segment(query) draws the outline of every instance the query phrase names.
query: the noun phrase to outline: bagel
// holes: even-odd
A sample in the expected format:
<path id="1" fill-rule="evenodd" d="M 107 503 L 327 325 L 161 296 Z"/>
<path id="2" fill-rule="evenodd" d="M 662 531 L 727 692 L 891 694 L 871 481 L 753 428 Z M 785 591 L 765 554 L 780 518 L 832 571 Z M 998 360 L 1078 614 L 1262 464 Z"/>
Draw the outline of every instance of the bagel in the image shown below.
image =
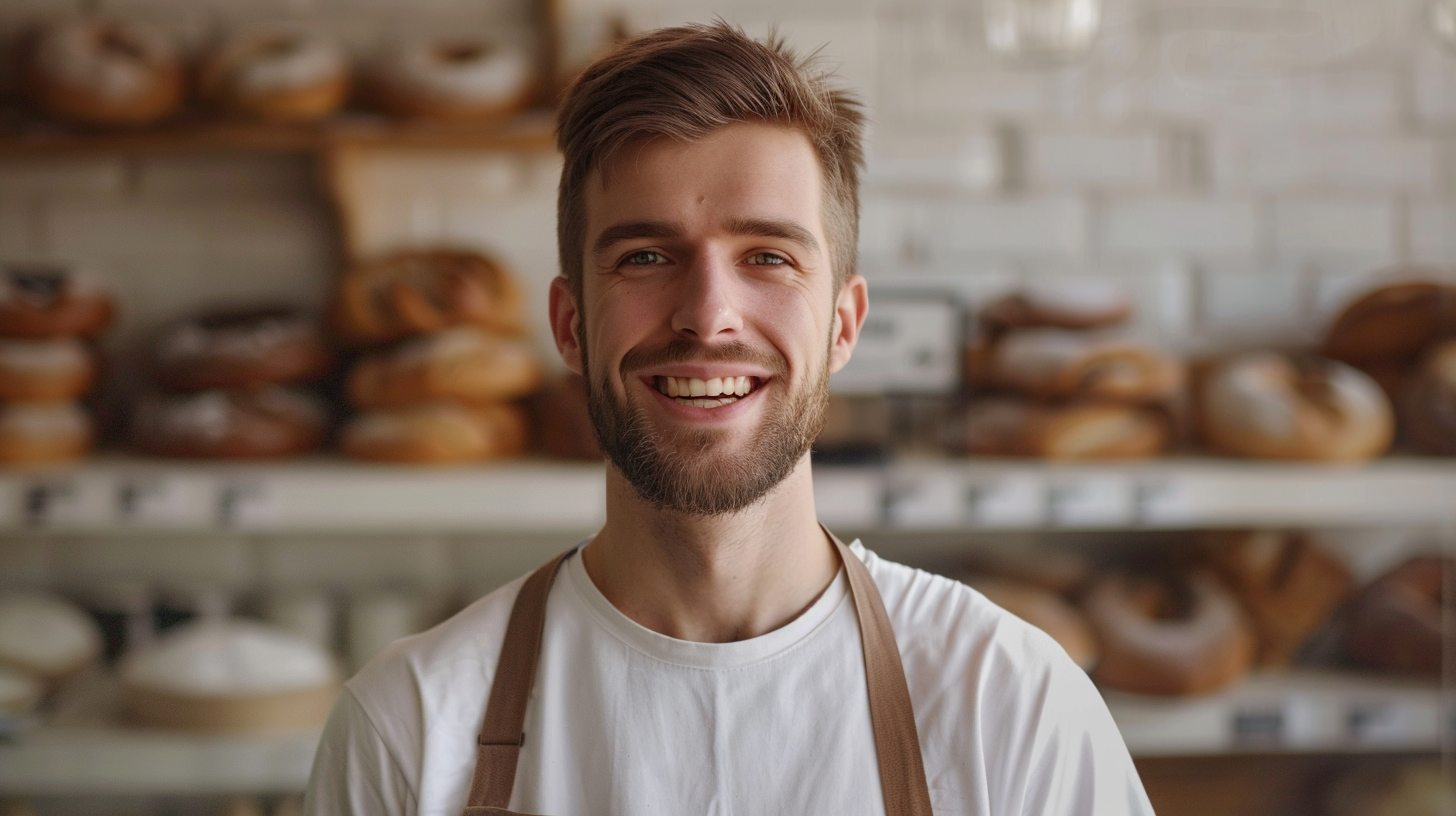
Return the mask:
<path id="1" fill-rule="evenodd" d="M 411 340 L 393 351 L 366 357 L 355 366 L 349 378 L 349 394 L 354 406 L 363 409 L 399 407 L 413 403 L 452 400 L 475 405 L 500 402 L 526 396 L 540 384 L 540 367 L 528 343 L 520 339 L 489 334 L 472 326 L 461 326 L 436 334 Z"/>
<path id="2" fill-rule="evenodd" d="M 295 31 L 264 31 L 234 37 L 220 46 L 207 57 L 198 74 L 198 93 L 205 102 L 234 115 L 274 122 L 307 122 L 325 119 L 339 110 L 347 99 L 350 87 L 348 56 L 337 43 L 318 35 Z"/>
<path id="3" fill-rule="evenodd" d="M 1391 405 L 1378 384 L 1357 369 L 1329 359 L 1310 358 L 1297 361 L 1274 352 L 1253 352 L 1216 363 L 1199 388 L 1198 421 L 1205 442 L 1216 451 L 1238 456 L 1271 459 L 1346 461 L 1362 460 L 1378 456 L 1390 446 L 1394 428 Z"/>
<path id="4" fill-rule="evenodd" d="M 1168 422 L 1162 414 L 1150 408 L 1126 405 L 1089 403 L 1057 405 L 1006 398 L 993 398 L 974 402 L 968 407 L 965 420 L 965 447 L 968 453 L 976 455 L 1030 457 L 1065 460 L 1132 459 L 1156 456 L 1167 448 L 1170 435 Z"/>
<path id="5" fill-rule="evenodd" d="M 133 436 L 139 450 L 150 455 L 183 458 L 253 459 L 286 457 L 317 449 L 321 444 L 325 429 L 326 413 L 321 403 L 310 395 L 276 386 L 256 390 L 231 392 L 215 390 L 179 396 L 152 396 L 139 402 L 133 422 Z"/>
<path id="6" fill-rule="evenodd" d="M 526 420 L 520 409 L 506 404 L 470 408 L 453 403 L 441 402 L 366 413 L 353 418 L 341 432 L 341 449 L 346 456 L 371 461 L 420 464 L 443 464 L 514 457 L 524 452 L 527 439 Z"/>
<path id="7" fill-rule="evenodd" d="M 0 278 L 0 337 L 34 340 L 70 337 L 95 337 L 109 327 L 114 317 L 113 296 L 96 279 L 73 273 L 63 267 L 47 265 L 11 265 Z"/>
<path id="8" fill-rule="evenodd" d="M 1230 685 L 1246 675 L 1254 656 L 1255 640 L 1236 599 L 1209 574 L 1197 574 L 1178 580 L 1112 575 L 1094 584 L 1084 601 L 1084 609 L 1102 645 L 1102 656 L 1093 673 L 1094 680 L 1108 688 L 1151 695 L 1187 695 L 1205 693 Z"/>
<path id="9" fill-rule="evenodd" d="M 153 124 L 171 115 L 181 104 L 183 92 L 183 69 L 176 47 L 160 30 L 140 24 L 105 21 L 75 21 L 46 26 L 35 33 L 29 46 L 23 78 L 39 108 L 51 115 L 79 125 L 109 127 L 137 127 Z"/>
<path id="10" fill-rule="evenodd" d="M 300 384 L 316 380 L 327 373 L 332 364 L 332 354 L 317 323 L 298 312 L 277 306 L 212 312 L 174 324 L 162 336 L 156 348 L 153 375 L 159 385 L 175 391 L 193 392 L 217 389 L 238 390 L 270 385 Z"/>
<path id="11" fill-rule="evenodd" d="M 403 118 L 441 120 L 481 120 L 499 117 L 518 111 L 528 104 L 535 89 L 535 68 L 530 54 L 522 48 L 501 42 L 454 37 L 437 39 L 398 39 L 383 51 L 373 65 L 369 95 L 375 107 L 389 115 Z"/>
<path id="12" fill-rule="evenodd" d="M 444 251 L 402 252 L 351 269 L 337 285 L 331 319 L 336 333 L 346 341 L 360 345 L 387 343 L 460 325 L 471 325 L 501 334 L 518 334 L 523 330 L 520 312 L 523 295 L 513 276 L 497 262 L 477 253 Z"/>

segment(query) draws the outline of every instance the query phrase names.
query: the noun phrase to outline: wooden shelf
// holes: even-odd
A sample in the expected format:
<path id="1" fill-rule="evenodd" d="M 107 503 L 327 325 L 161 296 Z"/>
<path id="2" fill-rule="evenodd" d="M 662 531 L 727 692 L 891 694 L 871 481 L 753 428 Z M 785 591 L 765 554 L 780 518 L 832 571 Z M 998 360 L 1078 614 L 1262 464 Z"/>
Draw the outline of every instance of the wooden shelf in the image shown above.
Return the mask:
<path id="1" fill-rule="evenodd" d="M 383 148 L 542 151 L 554 150 L 552 111 L 534 110 L 500 122 L 473 125 L 394 121 L 376 115 L 346 114 L 319 125 L 282 125 L 233 121 L 211 118 L 185 118 L 156 127 L 132 131 L 88 132 L 38 120 L 10 117 L 0 118 L 0 158 L 113 154 L 204 152 L 230 151 L 314 153 L 340 146 L 365 146 Z"/>

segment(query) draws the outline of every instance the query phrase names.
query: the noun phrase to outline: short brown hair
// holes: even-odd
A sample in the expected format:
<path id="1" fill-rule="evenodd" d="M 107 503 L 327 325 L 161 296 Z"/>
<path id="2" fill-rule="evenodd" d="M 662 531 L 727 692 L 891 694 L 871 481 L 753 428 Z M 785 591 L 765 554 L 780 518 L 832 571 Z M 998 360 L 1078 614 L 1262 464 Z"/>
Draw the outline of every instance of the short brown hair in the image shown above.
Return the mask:
<path id="1" fill-rule="evenodd" d="M 859 100 L 831 83 L 829 73 L 818 70 L 814 56 L 799 57 L 772 33 L 764 43 L 753 40 L 739 28 L 720 22 L 661 29 L 627 40 L 585 70 L 567 89 L 557 124 L 557 143 L 565 158 L 558 196 L 558 240 L 561 269 L 578 298 L 581 292 L 586 235 L 585 186 L 589 175 L 621 147 L 642 137 L 662 136 L 693 142 L 726 125 L 743 122 L 761 122 L 797 128 L 809 138 L 818 158 L 824 183 L 824 213 L 831 263 L 836 272 L 836 287 L 855 270 L 859 213 L 859 174 L 863 166 L 864 118 Z"/>

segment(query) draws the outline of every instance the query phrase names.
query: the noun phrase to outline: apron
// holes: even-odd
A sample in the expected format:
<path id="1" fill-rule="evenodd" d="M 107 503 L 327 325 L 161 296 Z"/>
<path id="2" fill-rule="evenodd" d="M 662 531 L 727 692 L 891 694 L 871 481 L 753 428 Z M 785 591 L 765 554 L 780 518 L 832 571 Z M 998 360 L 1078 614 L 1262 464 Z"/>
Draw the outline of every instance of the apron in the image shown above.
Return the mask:
<path id="1" fill-rule="evenodd" d="M 826 529 L 846 572 L 861 634 L 871 719 L 887 816 L 933 816 L 910 697 L 894 635 L 881 597 L 866 567 L 849 549 Z M 478 755 L 464 816 L 529 816 L 507 810 L 513 787 L 520 751 L 525 739 L 524 723 L 544 628 L 547 599 L 557 571 L 572 549 L 537 570 L 526 580 L 513 606 L 478 741 Z"/>

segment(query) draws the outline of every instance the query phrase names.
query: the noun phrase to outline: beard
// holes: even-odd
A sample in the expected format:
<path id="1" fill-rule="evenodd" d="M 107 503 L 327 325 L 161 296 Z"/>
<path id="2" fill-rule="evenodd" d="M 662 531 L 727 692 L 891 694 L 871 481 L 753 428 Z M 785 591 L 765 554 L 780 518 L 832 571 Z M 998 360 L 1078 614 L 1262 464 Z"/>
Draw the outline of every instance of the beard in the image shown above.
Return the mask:
<path id="1" fill-rule="evenodd" d="M 768 409 L 760 428 L 742 445 L 724 451 L 726 434 L 719 429 L 663 429 L 653 427 L 643 406 L 635 404 L 630 394 L 624 403 L 616 399 L 605 373 L 594 383 L 582 344 L 589 411 L 601 450 L 645 502 L 656 509 L 697 516 L 714 516 L 736 513 L 759 501 L 791 473 L 823 429 L 828 396 L 829 344 L 819 369 Z M 633 371 L 692 360 L 697 363 L 752 363 L 774 372 L 772 383 L 786 383 L 788 371 L 783 360 L 739 341 L 709 350 L 688 341 L 676 340 L 655 351 L 629 351 L 618 368 L 625 384 Z"/>

